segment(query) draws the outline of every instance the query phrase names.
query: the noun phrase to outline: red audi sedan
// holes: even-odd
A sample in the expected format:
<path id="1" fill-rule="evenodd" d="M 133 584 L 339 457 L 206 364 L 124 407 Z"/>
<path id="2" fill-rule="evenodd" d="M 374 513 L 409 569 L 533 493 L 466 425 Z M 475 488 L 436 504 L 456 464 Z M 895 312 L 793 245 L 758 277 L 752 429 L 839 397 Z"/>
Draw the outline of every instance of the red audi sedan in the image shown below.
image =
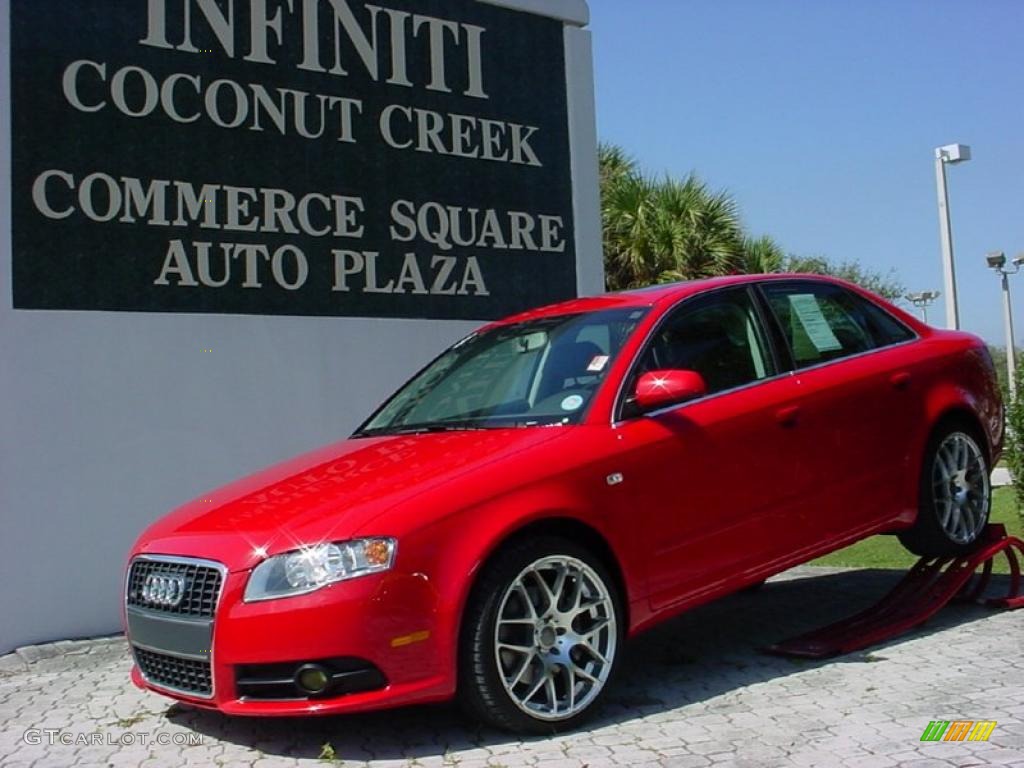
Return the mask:
<path id="1" fill-rule="evenodd" d="M 853 285 L 828 278 L 786 275 L 711 279 L 575 300 L 489 324 L 450 347 L 387 400 L 351 437 L 210 492 L 154 523 L 137 539 L 126 572 L 125 616 L 136 684 L 194 705 L 243 716 L 353 712 L 457 697 L 471 714 L 497 726 L 525 733 L 571 728 L 594 709 L 612 679 L 627 638 L 673 615 L 758 582 L 782 570 L 875 534 L 894 533 L 914 553 L 934 555 L 970 549 L 987 522 L 990 506 L 989 470 L 1002 451 L 1003 411 L 992 362 L 982 341 L 970 334 L 937 330 Z"/>

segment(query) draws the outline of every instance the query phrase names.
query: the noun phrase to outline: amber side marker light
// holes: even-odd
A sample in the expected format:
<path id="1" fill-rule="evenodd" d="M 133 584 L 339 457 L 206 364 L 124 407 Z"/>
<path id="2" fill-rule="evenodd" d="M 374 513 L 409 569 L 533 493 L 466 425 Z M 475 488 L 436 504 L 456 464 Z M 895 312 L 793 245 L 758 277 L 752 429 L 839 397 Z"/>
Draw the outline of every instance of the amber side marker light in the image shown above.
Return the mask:
<path id="1" fill-rule="evenodd" d="M 424 641 L 430 637 L 430 630 L 422 630 L 408 635 L 393 638 L 390 642 L 391 647 L 395 648 L 405 646 Z"/>

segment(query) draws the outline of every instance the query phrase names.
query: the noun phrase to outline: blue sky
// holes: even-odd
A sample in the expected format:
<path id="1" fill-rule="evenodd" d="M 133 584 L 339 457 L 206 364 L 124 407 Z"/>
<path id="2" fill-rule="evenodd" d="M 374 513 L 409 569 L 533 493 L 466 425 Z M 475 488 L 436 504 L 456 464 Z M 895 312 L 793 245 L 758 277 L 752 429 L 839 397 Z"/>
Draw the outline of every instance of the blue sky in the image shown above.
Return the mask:
<path id="1" fill-rule="evenodd" d="M 693 169 L 714 187 L 728 189 L 739 202 L 746 225 L 753 234 L 772 234 L 789 252 L 857 260 L 876 270 L 895 268 L 909 290 L 943 289 L 933 159 L 935 146 L 957 142 L 971 145 L 973 161 L 948 168 L 962 327 L 1003 344 L 998 278 L 983 266 L 986 251 L 1003 249 L 1009 257 L 1024 251 L 1024 8 L 1022 0 L 653 0 L 590 0 L 594 46 L 598 128 L 601 139 L 624 146 L 648 172 L 682 175 Z M 1011 283 L 1019 344 L 1024 328 L 1024 272 Z M 931 323 L 944 324 L 942 299 L 928 311 Z"/>

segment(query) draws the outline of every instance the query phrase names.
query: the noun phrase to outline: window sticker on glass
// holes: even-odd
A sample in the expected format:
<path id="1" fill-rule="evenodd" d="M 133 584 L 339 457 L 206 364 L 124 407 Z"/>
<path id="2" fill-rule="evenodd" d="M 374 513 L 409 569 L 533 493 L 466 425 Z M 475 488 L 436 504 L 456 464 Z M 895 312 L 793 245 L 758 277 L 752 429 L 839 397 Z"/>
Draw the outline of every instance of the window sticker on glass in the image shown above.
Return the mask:
<path id="1" fill-rule="evenodd" d="M 587 367 L 587 372 L 599 372 L 603 370 L 609 359 L 609 355 L 598 355 L 594 356 Z"/>
<path id="2" fill-rule="evenodd" d="M 794 317 L 798 318 L 803 329 L 809 339 L 818 352 L 823 352 L 841 350 L 842 346 L 829 325 L 816 298 L 813 294 L 793 294 L 788 297 Z"/>

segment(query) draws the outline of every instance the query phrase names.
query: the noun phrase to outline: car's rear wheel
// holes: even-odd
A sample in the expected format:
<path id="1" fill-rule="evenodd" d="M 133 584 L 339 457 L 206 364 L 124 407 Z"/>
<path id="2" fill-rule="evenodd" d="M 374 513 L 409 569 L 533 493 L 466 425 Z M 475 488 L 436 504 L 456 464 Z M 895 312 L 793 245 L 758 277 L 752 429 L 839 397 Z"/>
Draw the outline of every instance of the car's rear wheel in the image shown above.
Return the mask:
<path id="1" fill-rule="evenodd" d="M 938 431 L 928 443 L 921 477 L 919 514 L 914 526 L 900 535 L 901 542 L 913 553 L 924 556 L 939 556 L 959 554 L 969 550 L 976 542 L 987 524 L 991 505 L 990 471 L 986 456 L 975 436 L 962 428 L 951 428 Z"/>
<path id="2" fill-rule="evenodd" d="M 470 714 L 497 727 L 522 733 L 549 733 L 574 727 L 590 713 L 603 694 L 615 667 L 624 634 L 621 605 L 615 582 L 604 563 L 587 549 L 560 537 L 545 536 L 511 545 L 490 561 L 475 588 L 466 614 L 460 654 L 460 700 Z"/>

